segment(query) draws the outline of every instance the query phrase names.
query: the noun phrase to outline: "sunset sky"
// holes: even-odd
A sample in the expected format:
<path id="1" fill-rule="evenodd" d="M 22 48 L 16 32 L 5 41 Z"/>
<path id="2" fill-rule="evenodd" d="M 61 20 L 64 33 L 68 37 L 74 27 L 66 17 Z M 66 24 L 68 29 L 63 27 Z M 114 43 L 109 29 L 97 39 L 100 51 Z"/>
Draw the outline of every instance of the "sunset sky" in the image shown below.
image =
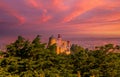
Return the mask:
<path id="1" fill-rule="evenodd" d="M 69 38 L 94 37 L 120 37 L 120 0 L 0 0 L 0 42 L 9 41 L 16 39 L 17 35 L 21 35 L 27 38 L 32 38 L 39 34 L 43 36 L 43 38 L 47 39 L 50 35 L 54 34 L 53 35 L 61 34 L 65 37 L 63 38 Z"/>

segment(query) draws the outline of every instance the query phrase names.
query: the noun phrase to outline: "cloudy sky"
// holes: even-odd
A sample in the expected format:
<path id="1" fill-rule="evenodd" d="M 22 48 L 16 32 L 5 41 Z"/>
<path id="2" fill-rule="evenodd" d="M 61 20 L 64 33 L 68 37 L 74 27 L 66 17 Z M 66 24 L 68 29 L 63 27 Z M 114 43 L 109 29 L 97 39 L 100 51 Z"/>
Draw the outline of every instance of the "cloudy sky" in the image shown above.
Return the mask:
<path id="1" fill-rule="evenodd" d="M 0 42 L 10 41 L 16 39 L 17 36 L 20 35 L 30 39 L 34 37 L 39 34 L 43 36 L 45 39 L 51 35 L 53 34 L 54 35 L 61 34 L 65 37 L 63 38 L 71 38 L 90 37 L 120 37 L 120 0 L 0 0 Z"/>

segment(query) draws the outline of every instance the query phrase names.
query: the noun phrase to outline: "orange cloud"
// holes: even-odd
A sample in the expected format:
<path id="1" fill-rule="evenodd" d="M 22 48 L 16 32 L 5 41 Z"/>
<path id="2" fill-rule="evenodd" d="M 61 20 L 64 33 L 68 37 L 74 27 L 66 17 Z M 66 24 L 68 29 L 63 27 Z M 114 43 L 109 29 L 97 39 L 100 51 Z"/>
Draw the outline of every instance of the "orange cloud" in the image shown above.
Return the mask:
<path id="1" fill-rule="evenodd" d="M 97 26 L 96 26 L 89 28 L 89 31 L 88 32 L 92 33 L 90 34 L 98 35 L 102 35 L 105 36 L 103 35 L 110 36 L 120 36 L 120 29 L 119 31 L 120 27 L 119 25 L 120 25 L 120 24 L 111 24 L 112 25 L 108 24 L 107 25 Z"/>
<path id="2" fill-rule="evenodd" d="M 120 12 L 114 12 L 116 13 L 111 13 L 111 15 L 104 16 L 104 18 L 103 19 L 107 21 L 112 21 L 119 20 L 120 18 Z"/>
<path id="3" fill-rule="evenodd" d="M 90 24 L 88 23 L 84 24 L 73 24 L 71 25 L 70 23 L 68 27 L 68 25 L 60 26 L 56 29 L 58 30 L 58 29 L 62 31 L 68 35 L 68 34 L 71 35 L 80 37 L 83 36 L 90 37 L 88 36 L 93 37 L 91 36 L 96 37 L 119 37 L 120 35 L 120 23 L 112 23 L 108 24 L 110 23 L 105 24 L 93 23 Z"/>
<path id="4" fill-rule="evenodd" d="M 69 7 L 64 4 L 65 0 L 52 0 L 52 4 L 53 8 L 57 8 L 57 10 L 67 10 L 68 8 Z"/>
<path id="5" fill-rule="evenodd" d="M 115 11 L 111 12 L 107 14 L 102 14 L 98 15 L 100 14 L 95 15 L 90 18 L 86 19 L 85 21 L 89 23 L 91 22 L 98 23 L 102 23 L 111 22 L 115 22 L 119 20 L 120 20 L 120 12 L 118 11 Z"/>
<path id="6" fill-rule="evenodd" d="M 87 11 L 92 9 L 96 7 L 101 5 L 102 4 L 102 0 L 85 0 L 83 1 L 81 3 L 81 1 L 77 3 L 76 4 L 74 8 L 75 10 L 69 14 L 68 13 L 68 17 L 67 15 L 63 20 L 63 22 L 68 22 L 77 17 L 78 16 L 79 16 Z"/>

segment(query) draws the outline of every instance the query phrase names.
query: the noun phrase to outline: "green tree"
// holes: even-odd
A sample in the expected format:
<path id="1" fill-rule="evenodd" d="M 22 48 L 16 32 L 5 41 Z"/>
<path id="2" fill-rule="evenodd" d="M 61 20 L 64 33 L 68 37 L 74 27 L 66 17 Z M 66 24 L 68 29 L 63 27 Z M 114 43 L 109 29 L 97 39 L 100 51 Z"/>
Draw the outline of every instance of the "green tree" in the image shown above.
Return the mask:
<path id="1" fill-rule="evenodd" d="M 76 44 L 72 44 L 71 48 L 70 49 L 72 53 L 72 54 L 82 51 L 84 51 L 84 48 Z"/>

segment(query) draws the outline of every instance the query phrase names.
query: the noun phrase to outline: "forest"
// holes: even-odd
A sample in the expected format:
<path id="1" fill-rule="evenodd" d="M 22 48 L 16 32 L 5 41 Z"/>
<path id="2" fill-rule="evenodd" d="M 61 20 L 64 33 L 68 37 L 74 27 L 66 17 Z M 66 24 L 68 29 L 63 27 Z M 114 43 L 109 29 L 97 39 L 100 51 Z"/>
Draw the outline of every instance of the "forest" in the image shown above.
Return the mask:
<path id="1" fill-rule="evenodd" d="M 71 47 L 71 53 L 70 55 L 62 54 L 57 55 L 55 51 L 56 46 L 55 44 L 51 46 L 47 47 L 46 45 L 47 45 L 46 43 L 42 43 L 39 35 L 32 40 L 33 41 L 28 40 L 21 36 L 17 36 L 19 37 L 12 43 L 6 46 L 6 52 L 4 52 L 0 51 L 0 77 L 120 77 L 120 53 L 118 53 L 108 52 L 111 50 L 116 50 L 114 49 L 120 50 L 120 46 L 118 45 L 114 46 L 113 44 L 108 44 L 103 46 L 97 47 L 93 50 L 86 49 L 78 45 L 74 44 Z"/>

